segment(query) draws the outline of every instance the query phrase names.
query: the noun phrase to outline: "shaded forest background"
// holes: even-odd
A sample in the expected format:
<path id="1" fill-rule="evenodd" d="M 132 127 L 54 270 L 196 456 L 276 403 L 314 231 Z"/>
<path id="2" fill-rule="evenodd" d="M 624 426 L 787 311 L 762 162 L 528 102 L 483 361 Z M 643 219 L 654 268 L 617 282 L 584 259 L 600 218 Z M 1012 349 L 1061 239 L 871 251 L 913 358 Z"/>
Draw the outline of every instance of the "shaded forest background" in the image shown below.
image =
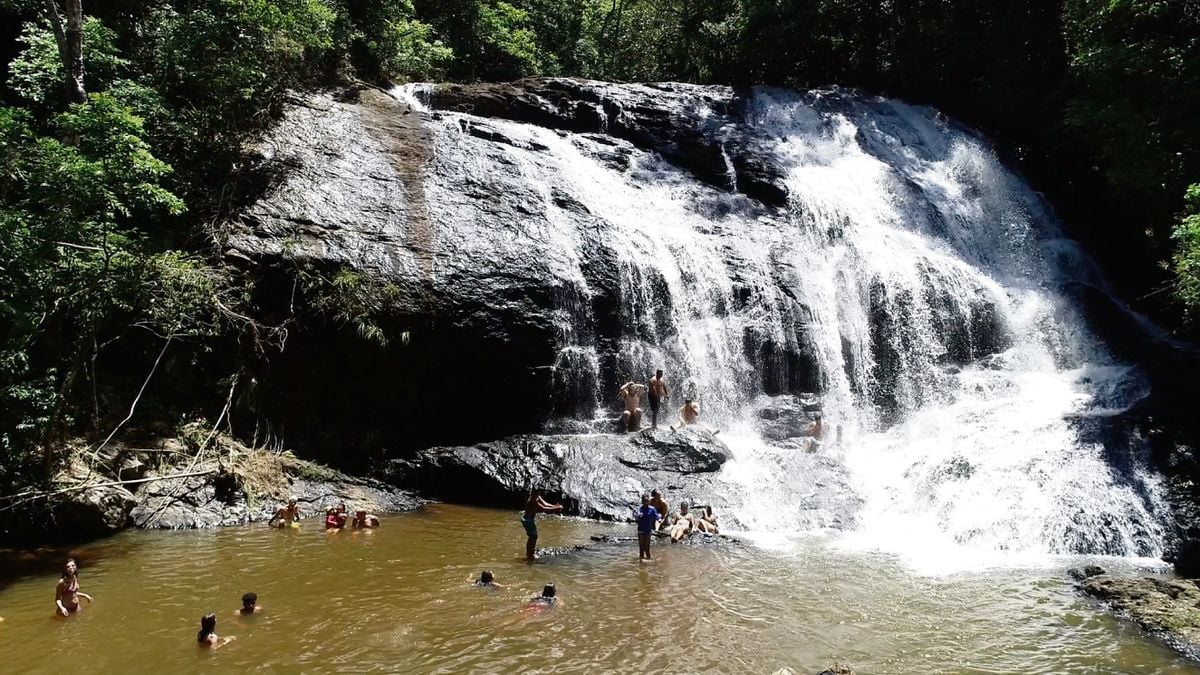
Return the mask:
<path id="1" fill-rule="evenodd" d="M 505 80 L 535 75 L 576 76 L 608 80 L 852 87 L 935 107 L 990 136 L 998 153 L 1048 196 L 1070 231 L 1093 252 L 1126 301 L 1185 338 L 1200 337 L 1200 0 L 245 0 L 82 0 L 82 72 L 63 57 L 77 0 L 0 0 L 0 495 L 49 482 L 68 436 L 100 441 L 138 404 L 138 418 L 186 421 L 228 397 L 253 416 L 253 386 L 221 368 L 278 350 L 289 325 L 313 321 L 346 324 L 368 340 L 385 341 L 373 319 L 386 303 L 387 289 L 347 271 L 297 269 L 300 285 L 294 315 L 282 325 L 264 326 L 254 320 L 253 280 L 220 262 L 218 223 L 248 195 L 240 148 L 276 117 L 290 90 L 407 80 Z"/>

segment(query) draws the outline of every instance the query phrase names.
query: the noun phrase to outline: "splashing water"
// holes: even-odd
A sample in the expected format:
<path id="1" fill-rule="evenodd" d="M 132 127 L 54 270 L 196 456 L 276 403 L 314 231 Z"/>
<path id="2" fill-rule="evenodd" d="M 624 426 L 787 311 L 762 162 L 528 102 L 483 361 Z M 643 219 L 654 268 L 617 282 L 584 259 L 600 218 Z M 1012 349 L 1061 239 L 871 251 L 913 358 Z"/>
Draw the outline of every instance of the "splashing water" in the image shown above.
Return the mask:
<path id="1" fill-rule="evenodd" d="M 472 217 L 455 193 L 484 175 L 506 182 L 533 215 L 521 227 L 560 282 L 561 351 L 555 377 L 557 396 L 570 402 L 559 414 L 583 418 L 606 415 L 619 383 L 664 369 L 676 394 L 698 397 L 706 424 L 719 428 L 735 455 L 723 471 L 724 484 L 742 502 L 735 519 L 749 530 L 774 536 L 841 526 L 812 501 L 813 471 L 843 462 L 863 503 L 846 543 L 915 555 L 920 552 L 1029 556 L 1081 553 L 1160 556 L 1165 508 L 1161 487 L 1137 440 L 1117 449 L 1094 433 L 1148 392 L 1139 370 L 1113 360 L 1059 285 L 1070 278 L 1102 286 L 1086 256 L 1061 234 L 1042 200 L 999 162 L 985 142 L 928 109 L 833 91 L 801 93 L 761 88 L 749 99 L 741 125 L 784 172 L 790 202 L 778 211 L 760 208 L 742 196 L 703 184 L 676 166 L 623 141 L 444 111 L 432 115 L 436 162 L 454 163 L 456 180 L 427 184 L 429 205 L 451 219 Z M 757 396 L 802 388 L 816 391 L 842 439 L 814 456 L 766 442 L 752 424 Z M 731 119 L 707 109 L 702 97 L 730 97 L 728 89 L 680 86 L 676 106 L 719 140 L 731 132 Z M 400 93 L 423 109 L 428 90 L 409 84 Z M 595 299 L 606 292 L 610 310 L 599 313 Z M 721 148 L 732 183 L 737 180 L 722 139 Z M 615 278 L 615 292 L 600 287 L 597 278 Z"/>

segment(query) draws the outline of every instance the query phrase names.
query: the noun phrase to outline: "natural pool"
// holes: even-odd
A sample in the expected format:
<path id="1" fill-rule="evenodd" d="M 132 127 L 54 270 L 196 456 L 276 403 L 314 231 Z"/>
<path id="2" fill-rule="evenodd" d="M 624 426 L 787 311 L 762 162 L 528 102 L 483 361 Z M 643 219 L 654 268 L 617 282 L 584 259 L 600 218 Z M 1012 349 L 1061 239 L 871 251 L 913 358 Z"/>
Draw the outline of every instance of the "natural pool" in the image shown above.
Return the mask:
<path id="1" fill-rule="evenodd" d="M 527 565 L 519 557 L 524 541 L 516 513 L 436 504 L 416 513 L 386 517 L 378 532 L 326 535 L 315 518 L 298 530 L 277 531 L 258 526 L 199 532 L 129 532 L 78 550 L 82 589 L 97 601 L 67 621 L 52 616 L 57 561 L 43 572 L 7 580 L 0 588 L 0 672 L 145 673 L 202 672 L 411 672 L 415 673 L 568 672 L 771 673 L 784 666 L 811 674 L 838 660 L 861 673 L 1196 673 L 1190 663 L 1074 594 L 1062 574 L 1067 565 L 928 576 L 911 573 L 891 556 L 844 549 L 831 537 L 805 537 L 774 548 L 670 546 L 655 542 L 655 563 L 638 564 L 634 544 L 611 546 Z M 552 517 L 541 519 L 541 546 L 586 543 L 593 533 L 630 534 L 632 527 Z M 200 615 L 217 611 L 219 632 L 239 639 L 216 652 L 195 647 Z M 547 581 L 557 582 L 563 605 L 539 615 L 524 615 L 519 607 Z M 266 611 L 247 620 L 234 617 L 243 591 L 256 591 Z M 496 593 L 469 587 L 467 579 L 489 566 L 506 587 Z"/>

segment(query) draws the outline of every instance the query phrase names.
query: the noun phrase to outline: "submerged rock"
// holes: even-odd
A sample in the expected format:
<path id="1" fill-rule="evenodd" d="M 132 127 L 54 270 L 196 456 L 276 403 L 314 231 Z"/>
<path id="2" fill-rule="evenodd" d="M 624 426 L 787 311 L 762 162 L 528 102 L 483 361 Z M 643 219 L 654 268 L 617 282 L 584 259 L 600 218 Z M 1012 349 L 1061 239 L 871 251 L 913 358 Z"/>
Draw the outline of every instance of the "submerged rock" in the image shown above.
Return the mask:
<path id="1" fill-rule="evenodd" d="M 1176 650 L 1194 660 L 1200 660 L 1200 587 L 1195 581 L 1169 578 L 1122 576 L 1099 574 L 1085 579 L 1079 586 L 1083 592 L 1102 601 L 1116 611 L 1132 620 L 1145 630 L 1161 638 Z"/>

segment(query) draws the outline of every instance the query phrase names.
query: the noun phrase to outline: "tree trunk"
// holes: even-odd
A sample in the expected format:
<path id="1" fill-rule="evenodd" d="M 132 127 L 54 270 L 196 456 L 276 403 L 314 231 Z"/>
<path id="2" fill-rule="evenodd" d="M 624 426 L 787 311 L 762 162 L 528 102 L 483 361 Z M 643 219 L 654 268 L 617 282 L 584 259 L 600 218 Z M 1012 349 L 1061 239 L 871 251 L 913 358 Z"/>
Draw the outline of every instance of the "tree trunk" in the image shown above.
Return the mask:
<path id="1" fill-rule="evenodd" d="M 86 103 L 87 97 L 84 81 L 85 74 L 82 45 L 83 31 L 83 21 L 81 0 L 63 0 L 66 22 L 64 30 L 63 16 L 60 12 L 56 0 L 45 0 L 45 9 L 54 32 L 59 53 L 66 76 L 64 85 L 68 100 L 73 103 Z"/>

